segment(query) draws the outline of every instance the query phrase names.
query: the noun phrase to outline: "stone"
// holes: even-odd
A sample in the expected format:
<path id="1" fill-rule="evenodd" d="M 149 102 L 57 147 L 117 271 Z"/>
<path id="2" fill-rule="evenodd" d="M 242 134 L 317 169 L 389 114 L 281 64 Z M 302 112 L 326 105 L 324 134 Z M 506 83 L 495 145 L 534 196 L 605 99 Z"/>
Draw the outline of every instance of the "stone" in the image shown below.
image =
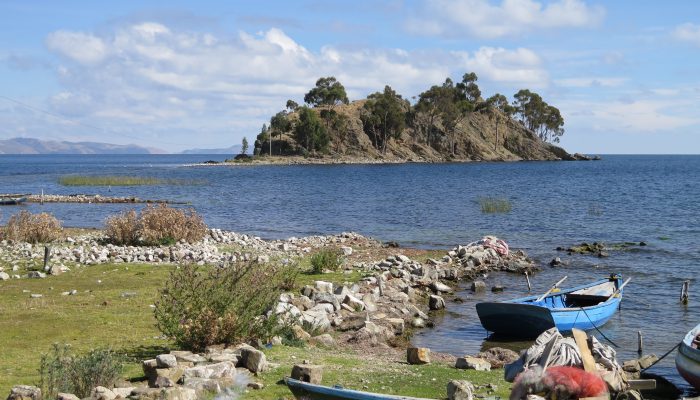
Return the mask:
<path id="1" fill-rule="evenodd" d="M 156 360 L 157 368 L 173 368 L 177 366 L 177 360 L 175 355 L 169 354 L 162 354 L 157 356 L 156 355 Z"/>
<path id="2" fill-rule="evenodd" d="M 145 376 L 149 382 L 149 386 L 154 385 L 157 375 L 156 371 L 157 367 L 157 363 L 155 359 L 150 359 L 142 361 L 142 368 Z"/>
<path id="3" fill-rule="evenodd" d="M 401 318 L 389 318 L 385 321 L 387 321 L 393 330 L 395 335 L 401 335 L 404 333 L 405 329 L 405 321 Z"/>
<path id="4" fill-rule="evenodd" d="M 294 379 L 306 382 L 313 384 L 320 384 L 322 381 L 322 367 L 318 365 L 302 364 L 297 364 L 293 366 L 291 373 L 291 377 Z"/>
<path id="5" fill-rule="evenodd" d="M 361 300 L 349 294 L 347 294 L 344 299 L 343 303 L 348 305 L 352 309 L 356 311 L 363 311 L 365 308 L 365 303 Z"/>
<path id="6" fill-rule="evenodd" d="M 38 271 L 29 271 L 27 275 L 28 278 L 46 278 L 46 274 Z"/>
<path id="7" fill-rule="evenodd" d="M 353 250 L 352 247 L 346 246 L 341 246 L 340 249 L 344 256 L 349 256 L 353 254 Z"/>
<path id="8" fill-rule="evenodd" d="M 509 364 L 515 361 L 519 358 L 519 354 L 512 350 L 499 347 L 495 347 L 487 350 L 478 354 L 478 358 L 484 359 L 490 363 L 492 369 L 503 368 L 505 364 Z"/>
<path id="9" fill-rule="evenodd" d="M 201 355 L 193 353 L 189 351 L 172 351 L 169 353 L 176 357 L 177 362 L 187 362 L 191 363 L 196 366 L 202 364 L 207 363 L 209 360 L 205 357 Z"/>
<path id="10" fill-rule="evenodd" d="M 56 399 L 57 400 L 79 400 L 81 399 L 77 396 L 73 394 L 69 393 L 58 393 Z M 125 397 L 127 396 L 123 396 L 121 397 Z"/>
<path id="11" fill-rule="evenodd" d="M 643 357 L 638 360 L 639 362 L 639 366 L 640 366 L 642 370 L 648 368 L 653 364 L 659 359 L 655 354 L 651 354 Z"/>
<path id="12" fill-rule="evenodd" d="M 10 280 L 10 275 L 8 273 L 4 272 L 0 272 L 0 281 Z"/>
<path id="13" fill-rule="evenodd" d="M 305 322 L 314 328 L 322 332 L 324 332 L 330 329 L 330 321 L 326 312 L 320 311 L 315 311 L 307 310 L 302 313 L 300 318 L 301 322 Z"/>
<path id="14" fill-rule="evenodd" d="M 183 386 L 194 389 L 197 393 L 201 392 L 218 393 L 222 391 L 221 383 L 226 380 L 217 379 L 199 378 L 192 377 L 191 379 L 186 377 L 183 382 Z"/>
<path id="15" fill-rule="evenodd" d="M 642 369 L 641 368 L 639 364 L 639 360 L 635 359 L 633 360 L 625 361 L 622 366 L 622 369 L 627 372 L 638 372 Z"/>
<path id="16" fill-rule="evenodd" d="M 177 384 L 173 380 L 168 377 L 162 376 L 158 376 L 155 381 L 153 386 L 157 388 L 161 388 L 172 387 L 176 385 Z"/>
<path id="17" fill-rule="evenodd" d="M 451 380 L 447 386 L 447 394 L 448 400 L 473 400 L 473 395 L 474 389 L 473 385 L 469 382 L 464 380 Z"/>
<path id="18" fill-rule="evenodd" d="M 94 388 L 90 397 L 94 400 L 112 400 L 116 399 L 117 395 L 111 390 L 105 387 L 101 386 L 98 386 Z"/>
<path id="19" fill-rule="evenodd" d="M 336 343 L 334 339 L 331 335 L 326 333 L 326 334 L 319 335 L 311 338 L 310 343 L 323 346 L 326 347 L 335 347 Z"/>
<path id="20" fill-rule="evenodd" d="M 424 328 L 426 325 L 426 323 L 424 319 L 419 317 L 415 317 L 411 322 L 411 326 L 412 326 L 415 328 Z"/>
<path id="21" fill-rule="evenodd" d="M 242 365 L 246 368 L 253 373 L 263 372 L 267 367 L 267 363 L 265 355 L 263 352 L 256 349 L 251 349 L 245 348 L 241 350 L 242 361 Z"/>
<path id="22" fill-rule="evenodd" d="M 431 283 L 430 287 L 432 290 L 438 294 L 441 292 L 446 293 L 450 293 L 453 291 L 449 286 L 442 283 L 438 281 L 435 281 Z"/>
<path id="23" fill-rule="evenodd" d="M 407 362 L 410 364 L 425 364 L 430 363 L 430 349 L 426 348 L 409 347 L 407 350 Z"/>
<path id="24" fill-rule="evenodd" d="M 175 386 L 177 387 L 172 387 L 161 389 L 158 395 L 157 399 L 168 400 L 197 400 L 197 395 L 195 389 L 179 386 Z"/>
<path id="25" fill-rule="evenodd" d="M 184 374 L 185 381 L 190 378 L 197 378 L 214 379 L 227 378 L 234 379 L 236 374 L 236 365 L 230 362 L 222 362 L 220 363 L 197 366 L 185 369 Z"/>
<path id="26" fill-rule="evenodd" d="M 162 386 L 157 386 L 158 378 L 164 378 L 159 381 L 163 384 L 166 384 L 167 380 L 177 383 L 183 376 L 186 369 L 186 367 L 181 365 L 171 368 L 157 368 L 155 371 L 155 376 L 152 377 L 152 380 L 149 376 L 149 385 L 153 387 L 160 387 Z"/>
<path id="27" fill-rule="evenodd" d="M 132 386 L 129 386 L 125 387 L 116 387 L 110 390 L 116 394 L 117 398 L 125 398 L 129 397 L 131 393 L 131 392 L 136 388 Z M 69 400 L 71 399 L 67 399 L 65 400 Z"/>
<path id="28" fill-rule="evenodd" d="M 7 400 L 41 400 L 42 396 L 41 389 L 37 387 L 33 386 L 25 385 L 17 385 L 12 388 L 10 394 L 7 398 Z"/>
<path id="29" fill-rule="evenodd" d="M 498 284 L 493 286 L 492 285 L 491 291 L 495 293 L 499 292 L 503 292 L 505 288 L 503 285 Z"/>
<path id="30" fill-rule="evenodd" d="M 477 280 L 472 282 L 471 289 L 473 292 L 477 292 L 482 291 L 486 289 L 486 283 L 480 280 Z"/>
<path id="31" fill-rule="evenodd" d="M 429 306 L 430 310 L 440 310 L 445 308 L 445 303 L 444 299 L 440 296 L 434 295 L 430 295 L 429 300 Z"/>
<path id="32" fill-rule="evenodd" d="M 492 365 L 487 361 L 483 359 L 469 356 L 464 356 L 466 357 L 461 357 L 456 360 L 455 368 L 460 369 L 471 369 L 479 371 L 490 371 Z"/>
<path id="33" fill-rule="evenodd" d="M 555 267 L 562 265 L 562 261 L 560 257 L 555 257 L 557 258 L 552 259 L 549 264 L 550 266 Z"/>
<path id="34" fill-rule="evenodd" d="M 335 312 L 341 308 L 339 299 L 333 294 L 331 293 L 322 292 L 318 292 L 313 296 L 313 300 L 317 303 L 327 303 L 333 305 Z"/>
<path id="35" fill-rule="evenodd" d="M 240 356 L 234 353 L 222 353 L 218 354 L 214 354 L 209 357 L 209 360 L 213 363 L 227 362 L 227 361 L 232 363 L 235 365 L 239 362 Z"/>
<path id="36" fill-rule="evenodd" d="M 314 288 L 315 288 L 317 292 L 324 293 L 333 294 L 333 284 L 329 282 L 321 281 L 315 281 L 314 284 Z"/>

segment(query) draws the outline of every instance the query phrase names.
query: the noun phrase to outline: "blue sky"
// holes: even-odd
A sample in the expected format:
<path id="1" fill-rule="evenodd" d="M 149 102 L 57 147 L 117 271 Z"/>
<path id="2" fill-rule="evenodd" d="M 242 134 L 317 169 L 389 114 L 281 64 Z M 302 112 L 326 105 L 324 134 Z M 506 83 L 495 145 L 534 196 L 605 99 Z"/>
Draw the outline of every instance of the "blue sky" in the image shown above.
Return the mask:
<path id="1" fill-rule="evenodd" d="M 700 57 L 700 1 L 679 1 L 666 3 L 629 1 L 537 0 L 291 1 L 124 1 L 116 2 L 3 0 L 0 9 L 0 140 L 19 136 L 58 140 L 89 140 L 123 144 L 136 143 L 168 150 L 226 147 L 254 137 L 262 125 L 290 99 L 300 102 L 319 76 L 335 75 L 346 87 L 352 99 L 360 99 L 388 84 L 408 99 L 449 76 L 458 81 L 465 72 L 476 71 L 483 95 L 499 92 L 510 97 L 521 88 L 530 88 L 561 110 L 566 122 L 561 145 L 571 152 L 594 153 L 700 153 Z"/>

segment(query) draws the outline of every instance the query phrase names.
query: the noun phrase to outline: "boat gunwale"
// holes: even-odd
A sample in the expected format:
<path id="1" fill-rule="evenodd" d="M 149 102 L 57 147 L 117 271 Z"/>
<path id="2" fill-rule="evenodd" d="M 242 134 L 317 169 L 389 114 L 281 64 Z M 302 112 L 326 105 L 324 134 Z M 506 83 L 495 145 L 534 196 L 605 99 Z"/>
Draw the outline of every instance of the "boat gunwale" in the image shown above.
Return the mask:
<path id="1" fill-rule="evenodd" d="M 319 395 L 332 396 L 356 400 L 364 399 L 377 400 L 385 399 L 390 400 L 431 400 L 424 398 L 420 398 L 398 395 L 384 394 L 337 387 L 314 384 L 289 377 L 285 377 L 284 382 L 296 398 L 296 394 L 292 389 L 292 387 L 303 390 L 312 391 L 309 389 L 319 389 L 323 392 L 311 392 Z M 326 393 L 330 391 L 338 391 L 338 394 Z M 342 397 L 342 393 L 349 395 L 348 397 Z"/>

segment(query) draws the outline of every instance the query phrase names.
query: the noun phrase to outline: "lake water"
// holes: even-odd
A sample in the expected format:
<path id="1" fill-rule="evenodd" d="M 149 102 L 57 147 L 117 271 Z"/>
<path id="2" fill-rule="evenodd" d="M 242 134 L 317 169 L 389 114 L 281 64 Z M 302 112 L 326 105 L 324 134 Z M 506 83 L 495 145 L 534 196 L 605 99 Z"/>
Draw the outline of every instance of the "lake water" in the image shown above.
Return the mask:
<path id="1" fill-rule="evenodd" d="M 569 276 L 565 286 L 582 283 L 616 271 L 633 279 L 626 288 L 621 310 L 601 331 L 620 346 L 618 354 L 622 360 L 636 356 L 637 330 L 644 332 L 645 352 L 660 355 L 682 339 L 685 333 L 700 322 L 700 292 L 696 278 L 700 263 L 700 156 L 607 156 L 597 162 L 546 162 L 377 165 L 190 167 L 185 164 L 225 158 L 219 155 L 182 155 L 16 156 L 0 155 L 0 192 L 68 194 L 85 193 L 190 202 L 210 226 L 273 238 L 354 231 L 380 239 L 396 241 L 403 246 L 447 249 L 491 234 L 503 238 L 514 248 L 524 249 L 544 266 L 542 272 L 532 278 L 533 292 L 542 292 L 565 274 Z M 422 331 L 413 338 L 415 343 L 437 350 L 467 355 L 494 344 L 486 340 L 473 306 L 484 299 L 503 299 L 528 294 L 524 277 L 492 273 L 486 284 L 502 283 L 507 287 L 503 294 L 459 292 L 464 303 L 451 303 L 435 328 Z M 198 184 L 133 187 L 65 187 L 58 184 L 58 177 L 69 174 L 131 175 L 184 180 Z M 33 204 L 20 207 L 53 213 L 67 226 L 100 227 L 106 216 L 134 205 L 111 205 Z M 610 252 L 609 258 L 573 257 L 555 251 L 556 246 L 569 246 L 584 241 L 620 242 L 645 241 L 648 246 Z M 513 206 L 509 214 L 482 214 L 478 199 L 488 196 L 508 199 Z M 654 371 L 680 383 L 671 356 Z M 690 305 L 684 306 L 677 301 L 683 280 L 691 280 Z M 571 265 L 552 269 L 546 264 L 557 255 Z M 1 224 L 20 206 L 2 207 Z"/>

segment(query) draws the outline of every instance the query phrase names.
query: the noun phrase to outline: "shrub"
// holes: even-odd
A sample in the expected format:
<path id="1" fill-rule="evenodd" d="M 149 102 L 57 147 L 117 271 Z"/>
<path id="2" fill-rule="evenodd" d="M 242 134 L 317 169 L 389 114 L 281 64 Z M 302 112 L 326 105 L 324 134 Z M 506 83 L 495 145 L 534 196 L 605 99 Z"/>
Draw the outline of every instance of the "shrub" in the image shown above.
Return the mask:
<path id="1" fill-rule="evenodd" d="M 198 266 L 186 264 L 173 271 L 165 285 L 160 291 L 154 312 L 158 327 L 161 332 L 175 341 L 181 348 L 199 351 L 212 344 L 232 344 L 255 339 L 267 340 L 274 335 L 279 326 L 273 312 L 268 318 L 263 315 L 274 306 L 281 293 L 295 277 L 296 269 L 293 265 L 245 263 L 222 268 Z"/>
<path id="2" fill-rule="evenodd" d="M 56 398 L 57 392 L 72 393 L 81 398 L 89 397 L 93 388 L 97 386 L 112 387 L 120 377 L 122 370 L 122 360 L 111 351 L 103 349 L 93 350 L 83 356 L 77 356 L 69 354 L 70 346 L 54 344 L 50 352 L 42 356 L 39 370 L 40 378 L 40 386 L 46 398 Z"/>
<path id="3" fill-rule="evenodd" d="M 156 206 L 149 205 L 138 214 L 133 210 L 110 217 L 105 221 L 105 232 L 109 240 L 114 244 L 141 245 L 157 245 L 172 244 L 182 240 L 192 243 L 202 239 L 206 235 L 207 227 L 202 218 L 192 209 L 187 211 L 170 207 L 164 204 Z"/>
<path id="4" fill-rule="evenodd" d="M 138 221 L 138 217 L 136 211 L 130 210 L 107 218 L 105 225 L 105 233 L 110 240 L 115 244 L 124 245 L 130 245 L 138 243 L 139 238 Z"/>
<path id="5" fill-rule="evenodd" d="M 45 213 L 33 214 L 25 210 L 19 213 L 10 217 L 4 229 L 4 233 L 3 237 L 7 239 L 32 243 L 45 243 L 50 242 L 58 238 L 62 231 L 61 223 L 51 214 Z"/>
<path id="6" fill-rule="evenodd" d="M 140 232 L 141 240 L 147 244 L 170 244 L 183 239 L 191 243 L 202 239 L 206 233 L 207 227 L 202 218 L 192 208 L 186 212 L 183 210 L 169 207 L 164 204 L 156 206 L 149 205 L 141 212 L 140 221 Z"/>
<path id="7" fill-rule="evenodd" d="M 341 255 L 338 249 L 329 249 L 325 248 L 320 250 L 312 256 L 310 261 L 311 265 L 311 272 L 314 274 L 319 274 L 326 270 L 337 271 L 341 267 L 343 260 Z"/>
<path id="8" fill-rule="evenodd" d="M 511 212 L 512 206 L 509 200 L 507 199 L 491 197 L 487 197 L 478 199 L 482 213 L 506 213 Z"/>

